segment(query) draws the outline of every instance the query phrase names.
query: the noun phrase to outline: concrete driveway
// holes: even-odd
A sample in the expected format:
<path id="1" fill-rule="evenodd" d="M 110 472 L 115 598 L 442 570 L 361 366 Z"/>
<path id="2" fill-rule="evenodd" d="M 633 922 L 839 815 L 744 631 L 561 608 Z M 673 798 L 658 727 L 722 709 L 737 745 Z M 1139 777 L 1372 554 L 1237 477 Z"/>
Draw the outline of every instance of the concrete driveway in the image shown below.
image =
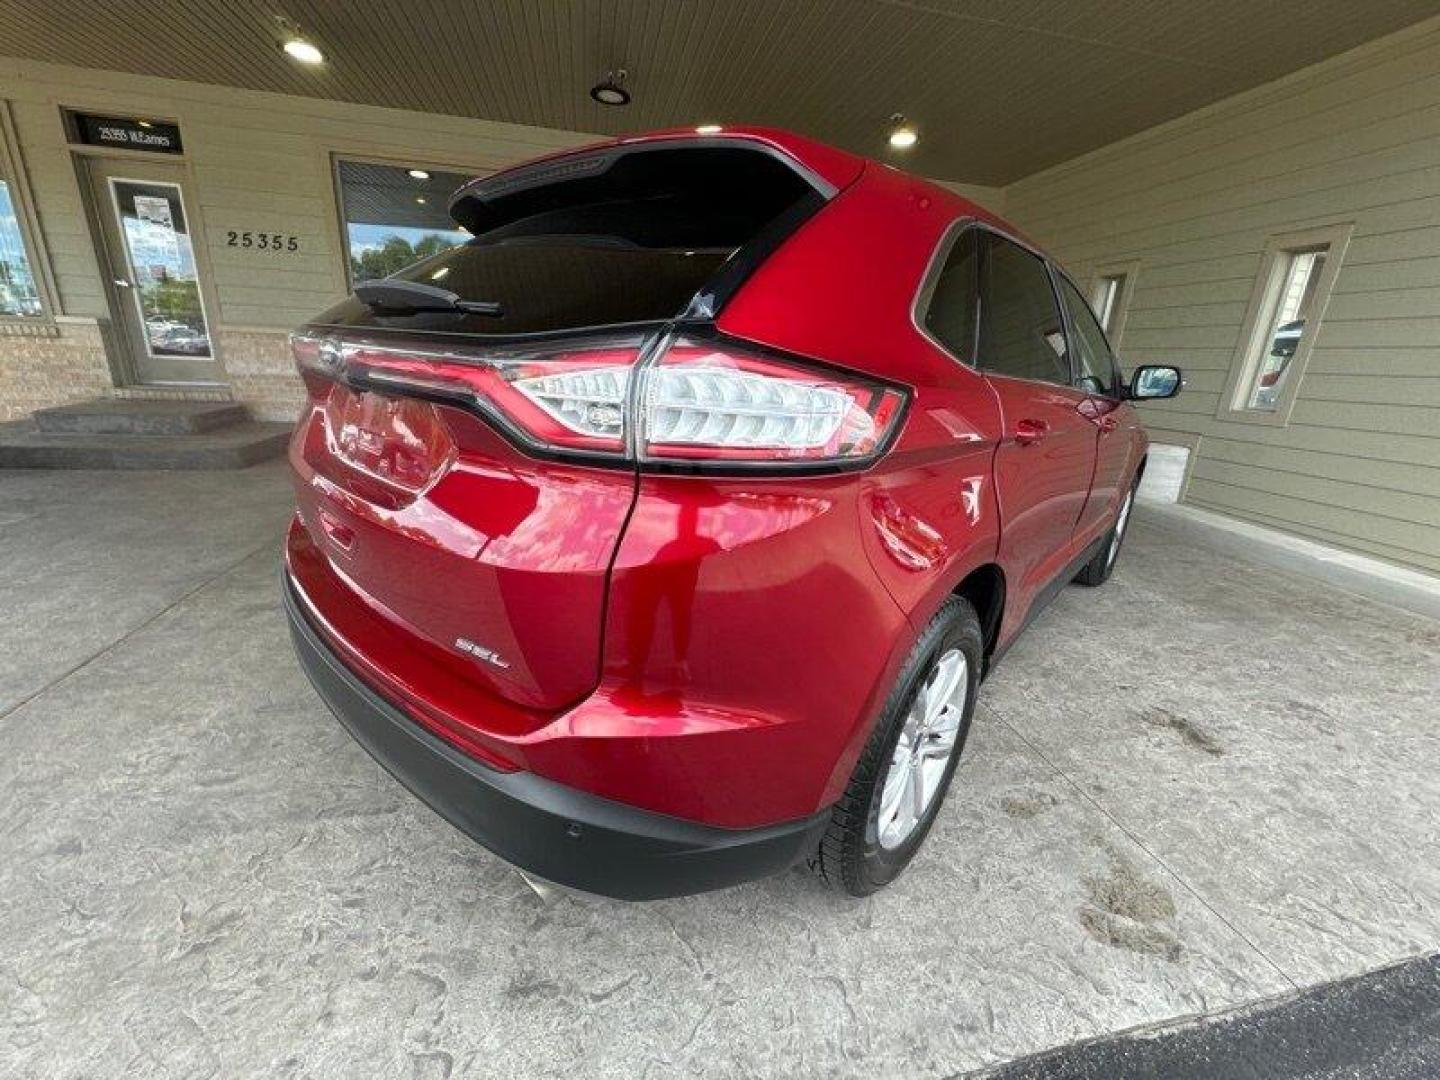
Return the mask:
<path id="1" fill-rule="evenodd" d="M 1142 509 L 1115 579 L 1101 591 L 1069 588 L 987 682 L 958 782 L 921 859 L 895 886 L 864 902 L 832 895 L 802 871 L 722 893 L 639 906 L 567 897 L 542 903 L 516 874 L 434 817 L 370 761 L 323 709 L 294 664 L 277 596 L 278 541 L 289 511 L 284 473 L 267 467 L 229 474 L 0 473 L 0 1076 L 358 1076 L 948 1076 L 1082 1038 L 1230 1008 L 1432 950 L 1440 941 L 1440 662 L 1440 625 L 1208 550 Z"/>

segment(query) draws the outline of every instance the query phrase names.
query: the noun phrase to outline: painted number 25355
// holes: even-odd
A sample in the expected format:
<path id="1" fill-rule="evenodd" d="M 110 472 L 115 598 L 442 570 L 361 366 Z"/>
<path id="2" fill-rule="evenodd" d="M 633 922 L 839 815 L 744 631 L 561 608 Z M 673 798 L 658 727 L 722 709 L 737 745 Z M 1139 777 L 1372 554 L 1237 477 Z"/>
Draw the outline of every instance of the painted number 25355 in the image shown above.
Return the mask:
<path id="1" fill-rule="evenodd" d="M 299 250 L 298 236 L 275 233 L 227 230 L 227 246 L 293 253 Z"/>

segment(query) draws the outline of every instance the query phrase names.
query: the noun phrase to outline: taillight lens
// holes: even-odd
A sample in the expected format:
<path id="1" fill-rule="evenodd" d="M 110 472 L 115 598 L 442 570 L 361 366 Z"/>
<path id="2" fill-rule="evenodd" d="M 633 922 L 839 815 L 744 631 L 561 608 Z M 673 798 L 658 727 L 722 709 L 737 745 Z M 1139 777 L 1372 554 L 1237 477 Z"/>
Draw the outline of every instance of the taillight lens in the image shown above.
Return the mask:
<path id="1" fill-rule="evenodd" d="M 436 349 L 395 347 L 391 345 L 298 334 L 291 336 L 296 362 L 307 381 L 317 376 L 343 381 L 356 389 L 401 396 L 416 396 L 453 402 L 486 415 L 520 441 L 540 450 L 621 456 L 624 452 L 625 391 L 640 350 L 639 337 L 612 337 L 569 343 L 559 348 Z"/>
<path id="2" fill-rule="evenodd" d="M 899 390 L 850 375 L 831 372 L 720 343 L 679 337 L 647 372 L 642 390 L 641 455 L 648 460 L 701 461 L 705 460 L 818 463 L 851 461 L 871 457 L 885 441 L 898 420 L 905 399 Z"/>
<path id="3" fill-rule="evenodd" d="M 643 461 L 692 465 L 738 462 L 815 465 L 863 462 L 881 450 L 898 424 L 906 398 L 899 389 L 863 378 L 783 359 L 723 340 L 674 337 L 645 366 L 636 368 L 642 344 L 638 338 L 607 338 L 550 349 L 421 350 L 298 334 L 292 337 L 297 363 L 308 382 L 318 376 L 343 381 L 358 389 L 452 400 L 486 414 L 525 443 L 545 451 L 627 456 L 634 411 L 634 449 Z"/>

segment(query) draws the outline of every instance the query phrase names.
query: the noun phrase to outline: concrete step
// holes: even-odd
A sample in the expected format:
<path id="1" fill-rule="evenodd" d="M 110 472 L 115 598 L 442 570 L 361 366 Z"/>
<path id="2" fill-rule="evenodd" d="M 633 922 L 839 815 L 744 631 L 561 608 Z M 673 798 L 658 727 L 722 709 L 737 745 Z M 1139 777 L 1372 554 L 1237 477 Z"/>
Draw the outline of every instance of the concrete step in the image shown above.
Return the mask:
<path id="1" fill-rule="evenodd" d="M 100 399 L 38 410 L 34 415 L 36 427 L 41 432 L 56 434 L 76 434 L 191 435 L 215 430 L 247 422 L 248 414 L 244 406 L 233 402 Z"/>
<path id="2" fill-rule="evenodd" d="M 31 420 L 0 424 L 0 468 L 215 470 L 238 469 L 284 454 L 291 428 L 290 424 L 247 421 L 215 431 L 179 435 L 95 434 L 69 434 L 41 431 Z"/>

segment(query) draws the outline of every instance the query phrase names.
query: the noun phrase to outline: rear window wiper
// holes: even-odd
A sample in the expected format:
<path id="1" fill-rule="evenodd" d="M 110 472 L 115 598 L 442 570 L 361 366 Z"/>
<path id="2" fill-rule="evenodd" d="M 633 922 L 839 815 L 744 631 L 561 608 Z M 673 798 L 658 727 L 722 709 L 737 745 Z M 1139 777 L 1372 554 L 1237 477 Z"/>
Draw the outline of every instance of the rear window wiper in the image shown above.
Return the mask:
<path id="1" fill-rule="evenodd" d="M 355 296 L 372 309 L 403 313 L 434 311 L 450 311 L 495 317 L 503 316 L 503 308 L 499 302 L 463 300 L 458 294 L 436 286 L 418 282 L 388 278 L 358 283 L 353 289 Z"/>

